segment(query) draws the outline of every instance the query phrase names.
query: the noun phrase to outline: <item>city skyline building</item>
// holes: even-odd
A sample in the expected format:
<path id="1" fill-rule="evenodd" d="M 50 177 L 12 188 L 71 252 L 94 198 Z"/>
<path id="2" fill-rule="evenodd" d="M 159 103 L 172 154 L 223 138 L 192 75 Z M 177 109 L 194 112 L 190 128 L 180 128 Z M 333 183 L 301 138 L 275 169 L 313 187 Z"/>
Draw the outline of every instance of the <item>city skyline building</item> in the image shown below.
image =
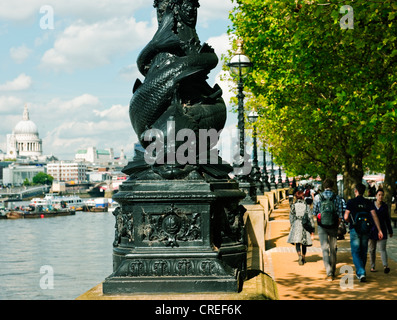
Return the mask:
<path id="1" fill-rule="evenodd" d="M 15 160 L 20 157 L 29 158 L 33 160 L 37 160 L 43 155 L 42 140 L 39 136 L 38 128 L 34 122 L 30 119 L 28 106 L 25 104 L 22 120 L 18 122 L 14 128 L 12 133 L 7 135 L 7 147 L 6 158 Z"/>

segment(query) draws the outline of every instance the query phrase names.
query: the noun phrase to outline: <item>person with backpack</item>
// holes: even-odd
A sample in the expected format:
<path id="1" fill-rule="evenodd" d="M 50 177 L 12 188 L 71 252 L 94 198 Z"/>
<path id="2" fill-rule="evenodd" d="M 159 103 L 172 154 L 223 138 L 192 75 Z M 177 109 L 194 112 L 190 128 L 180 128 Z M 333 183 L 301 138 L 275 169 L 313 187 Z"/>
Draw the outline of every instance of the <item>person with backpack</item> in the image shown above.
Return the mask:
<path id="1" fill-rule="evenodd" d="M 324 191 L 318 195 L 316 201 L 314 202 L 313 213 L 317 218 L 318 229 L 318 233 L 322 251 L 324 265 L 326 272 L 326 280 L 332 281 L 335 277 L 337 254 L 337 245 L 338 227 L 343 215 L 341 198 L 332 191 L 334 184 L 333 180 L 326 179 L 323 184 Z"/>
<path id="2" fill-rule="evenodd" d="M 304 195 L 303 191 L 297 191 L 295 195 L 297 200 L 292 204 L 289 217 L 291 226 L 289 235 L 286 243 L 290 243 L 296 246 L 296 250 L 298 255 L 298 264 L 302 266 L 305 262 L 305 257 L 308 246 L 312 246 L 312 241 L 314 237 L 314 224 L 310 212 L 310 207 L 305 203 L 304 199 Z"/>
<path id="3" fill-rule="evenodd" d="M 360 282 L 366 282 L 366 274 L 365 267 L 367 259 L 368 247 L 368 242 L 371 229 L 375 223 L 376 226 L 379 240 L 383 240 L 383 235 L 378 218 L 376 213 L 374 204 L 370 200 L 363 198 L 366 186 L 359 182 L 355 187 L 354 192 L 356 197 L 347 201 L 346 210 L 344 216 L 345 221 L 349 223 L 351 252 L 356 271 L 356 275 Z"/>

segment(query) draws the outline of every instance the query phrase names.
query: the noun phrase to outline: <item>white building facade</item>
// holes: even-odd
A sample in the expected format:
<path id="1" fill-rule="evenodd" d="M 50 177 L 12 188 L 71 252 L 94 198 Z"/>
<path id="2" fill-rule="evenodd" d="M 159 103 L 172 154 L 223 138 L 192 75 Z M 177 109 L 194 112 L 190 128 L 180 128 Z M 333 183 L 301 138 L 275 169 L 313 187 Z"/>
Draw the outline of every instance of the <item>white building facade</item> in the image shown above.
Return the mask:
<path id="1" fill-rule="evenodd" d="M 24 157 L 32 159 L 37 159 L 42 156 L 42 141 L 39 137 L 38 129 L 35 123 L 30 120 L 29 113 L 27 105 L 25 105 L 23 116 L 22 120 L 16 125 L 12 133 L 7 135 L 7 150 L 6 159 L 16 159 L 19 157 Z"/>
<path id="2" fill-rule="evenodd" d="M 11 165 L 3 169 L 3 184 L 6 185 L 19 186 L 23 184 L 26 179 L 31 182 L 36 175 L 41 172 L 45 172 L 45 166 L 35 166 L 29 165 L 23 166 L 11 164 Z"/>
<path id="3" fill-rule="evenodd" d="M 106 164 L 113 163 L 114 161 L 114 152 L 112 148 L 101 150 L 97 149 L 94 147 L 89 147 L 87 148 L 78 150 L 76 154 L 75 155 L 75 161 L 80 161 L 89 162 L 95 164 Z"/>
<path id="4" fill-rule="evenodd" d="M 56 181 L 60 181 L 69 182 L 73 181 L 76 183 L 82 182 L 87 180 L 87 166 L 83 163 L 78 162 L 58 161 L 60 162 L 47 163 L 47 174 L 51 175 Z"/>

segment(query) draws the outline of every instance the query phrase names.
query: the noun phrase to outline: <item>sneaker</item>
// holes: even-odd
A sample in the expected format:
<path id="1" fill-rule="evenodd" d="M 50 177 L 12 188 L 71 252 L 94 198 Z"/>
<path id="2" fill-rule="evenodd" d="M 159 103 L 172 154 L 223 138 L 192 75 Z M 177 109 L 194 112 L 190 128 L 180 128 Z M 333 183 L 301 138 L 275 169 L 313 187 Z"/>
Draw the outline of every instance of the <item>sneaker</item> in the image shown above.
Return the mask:
<path id="1" fill-rule="evenodd" d="M 334 280 L 334 276 L 332 275 L 327 275 L 325 279 L 327 281 L 332 282 Z"/>
<path id="2" fill-rule="evenodd" d="M 302 256 L 299 256 L 298 263 L 299 265 L 303 265 L 304 264 Z"/>
<path id="3" fill-rule="evenodd" d="M 385 275 L 386 274 L 390 272 L 390 268 L 389 267 L 385 267 L 384 270 Z"/>
<path id="4" fill-rule="evenodd" d="M 366 282 L 366 276 L 364 275 L 362 275 L 358 277 L 360 282 Z"/>

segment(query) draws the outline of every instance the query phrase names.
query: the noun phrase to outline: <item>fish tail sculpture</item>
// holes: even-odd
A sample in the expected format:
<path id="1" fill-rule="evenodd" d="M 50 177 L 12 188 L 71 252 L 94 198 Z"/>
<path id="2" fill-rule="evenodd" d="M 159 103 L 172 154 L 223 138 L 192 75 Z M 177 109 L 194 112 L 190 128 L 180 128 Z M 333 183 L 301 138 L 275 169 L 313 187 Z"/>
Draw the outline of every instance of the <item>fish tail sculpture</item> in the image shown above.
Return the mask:
<path id="1" fill-rule="evenodd" d="M 133 88 L 133 95 L 131 99 L 129 113 L 132 126 L 142 146 L 146 148 L 150 142 L 144 140 L 145 131 L 153 129 L 164 130 L 167 121 L 170 117 L 175 120 L 178 128 L 187 128 L 192 130 L 198 135 L 200 129 L 214 129 L 219 131 L 223 128 L 226 121 L 226 107 L 222 97 L 222 91 L 218 85 L 212 88 L 206 82 L 209 73 L 218 63 L 218 59 L 213 49 L 206 43 L 201 45 L 195 30 L 195 26 L 197 18 L 197 9 L 199 5 L 197 0 L 156 0 L 154 5 L 157 9 L 158 23 L 158 29 L 153 38 L 140 53 L 137 60 L 138 69 L 145 78 L 143 82 L 138 79 Z M 141 170 L 144 166 L 141 155 L 139 160 L 129 164 L 123 171 L 128 174 Z M 161 177 L 168 179 L 176 177 L 175 168 L 172 168 L 173 174 L 165 174 Z M 161 175 L 161 170 L 155 171 Z M 164 132 L 165 137 L 168 132 Z"/>

